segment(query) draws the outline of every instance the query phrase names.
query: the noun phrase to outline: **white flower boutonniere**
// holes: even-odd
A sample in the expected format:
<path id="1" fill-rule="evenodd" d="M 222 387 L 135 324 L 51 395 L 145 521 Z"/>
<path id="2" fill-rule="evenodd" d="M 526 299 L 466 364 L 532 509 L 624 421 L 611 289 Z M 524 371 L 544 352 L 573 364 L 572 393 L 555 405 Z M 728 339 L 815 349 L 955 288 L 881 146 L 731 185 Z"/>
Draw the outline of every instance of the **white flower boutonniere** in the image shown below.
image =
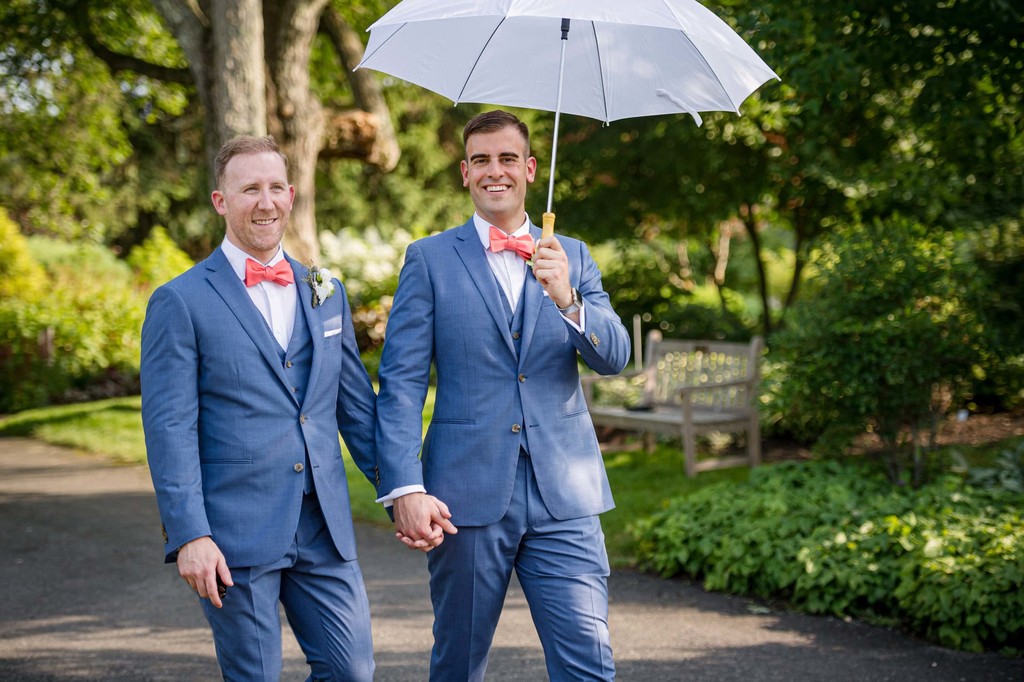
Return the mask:
<path id="1" fill-rule="evenodd" d="M 311 304 L 314 309 L 328 298 L 334 294 L 335 289 L 332 272 L 326 268 L 318 268 L 310 263 L 307 265 L 308 273 L 303 281 L 309 285 L 312 290 L 312 299 Z"/>

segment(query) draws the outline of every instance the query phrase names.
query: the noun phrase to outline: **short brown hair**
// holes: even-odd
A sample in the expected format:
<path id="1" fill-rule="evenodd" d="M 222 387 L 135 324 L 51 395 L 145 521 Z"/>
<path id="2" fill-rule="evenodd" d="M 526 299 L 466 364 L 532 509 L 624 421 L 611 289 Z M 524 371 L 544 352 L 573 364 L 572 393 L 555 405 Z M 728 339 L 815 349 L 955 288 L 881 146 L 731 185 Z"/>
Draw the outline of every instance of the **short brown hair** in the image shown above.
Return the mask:
<path id="1" fill-rule="evenodd" d="M 286 171 L 288 167 L 288 159 L 281 151 L 275 139 L 271 135 L 265 136 L 239 135 L 222 145 L 215 158 L 215 174 L 216 186 L 220 189 L 225 169 L 228 163 L 233 157 L 241 155 L 267 153 L 276 153 L 283 159 Z"/>
<path id="2" fill-rule="evenodd" d="M 529 156 L 530 143 L 529 132 L 527 125 L 511 113 L 501 110 L 493 110 L 476 115 L 465 124 L 463 132 L 463 142 L 465 147 L 470 137 L 478 133 L 493 133 L 508 127 L 516 128 L 524 139 L 526 148 L 526 155 Z"/>

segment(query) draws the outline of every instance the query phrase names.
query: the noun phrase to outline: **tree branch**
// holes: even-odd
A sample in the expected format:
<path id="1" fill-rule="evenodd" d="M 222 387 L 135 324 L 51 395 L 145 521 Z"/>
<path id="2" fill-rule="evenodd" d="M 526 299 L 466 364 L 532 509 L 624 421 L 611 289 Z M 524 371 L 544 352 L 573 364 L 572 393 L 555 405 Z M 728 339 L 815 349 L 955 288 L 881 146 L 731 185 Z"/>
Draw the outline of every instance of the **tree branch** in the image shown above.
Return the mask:
<path id="1" fill-rule="evenodd" d="M 400 157 L 400 151 L 388 106 L 378 83 L 371 72 L 364 70 L 352 70 L 362 59 L 364 47 L 360 37 L 332 6 L 328 5 L 321 16 L 320 30 L 328 36 L 339 58 L 341 65 L 350 84 L 356 106 L 364 112 L 368 112 L 376 120 L 370 120 L 351 112 L 343 113 L 333 112 L 327 113 L 327 145 L 324 150 L 328 156 L 348 156 L 337 143 L 344 141 L 348 133 L 362 131 L 363 135 L 373 130 L 375 134 L 369 156 L 363 158 L 387 172 L 394 169 Z M 332 131 L 333 124 L 339 124 L 343 127 Z M 349 128 L 355 125 L 355 131 Z"/>
<path id="2" fill-rule="evenodd" d="M 130 71 L 162 81 L 190 85 L 194 82 L 188 68 L 169 67 L 153 63 L 137 57 L 116 52 L 112 50 L 102 43 L 93 30 L 89 14 L 89 3 L 80 3 L 75 5 L 76 21 L 81 38 L 90 51 L 110 68 L 111 72 L 115 74 L 124 71 Z"/>

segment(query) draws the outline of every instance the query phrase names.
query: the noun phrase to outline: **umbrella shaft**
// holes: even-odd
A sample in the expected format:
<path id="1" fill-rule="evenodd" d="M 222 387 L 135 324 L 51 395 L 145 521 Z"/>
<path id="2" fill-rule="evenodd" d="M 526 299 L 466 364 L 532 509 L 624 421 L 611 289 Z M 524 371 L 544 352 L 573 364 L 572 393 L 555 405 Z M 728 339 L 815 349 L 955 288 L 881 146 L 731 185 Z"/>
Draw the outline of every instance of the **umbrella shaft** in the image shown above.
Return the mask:
<path id="1" fill-rule="evenodd" d="M 558 139 L 558 133 L 560 117 L 566 44 L 569 28 L 569 19 L 563 17 L 561 26 L 562 36 L 559 70 L 552 147 L 547 204 L 546 211 L 551 214 L 556 163 Z"/>

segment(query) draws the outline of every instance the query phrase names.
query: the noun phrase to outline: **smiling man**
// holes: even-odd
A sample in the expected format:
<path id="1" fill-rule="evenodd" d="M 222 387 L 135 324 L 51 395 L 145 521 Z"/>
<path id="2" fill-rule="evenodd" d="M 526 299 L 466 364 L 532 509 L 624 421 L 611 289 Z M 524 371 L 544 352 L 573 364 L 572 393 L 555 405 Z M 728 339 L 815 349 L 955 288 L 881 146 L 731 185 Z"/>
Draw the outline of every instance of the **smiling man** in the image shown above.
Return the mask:
<path id="1" fill-rule="evenodd" d="M 142 414 L 149 463 L 164 531 L 165 557 L 197 596 L 211 627 L 224 680 L 278 680 L 282 668 L 280 602 L 311 668 L 310 679 L 372 680 L 374 668 L 368 601 L 356 555 L 345 470 L 338 439 L 339 430 L 360 470 L 372 481 L 376 479 L 374 443 L 375 397 L 356 345 L 345 288 L 322 269 L 316 274 L 326 281 L 313 289 L 311 272 L 284 254 L 281 244 L 296 193 L 287 178 L 287 162 L 272 138 L 243 136 L 226 143 L 216 158 L 216 186 L 211 198 L 215 210 L 226 219 L 225 239 L 209 258 L 153 292 L 142 331 Z"/>
<path id="2" fill-rule="evenodd" d="M 427 551 L 435 622 L 430 674 L 432 680 L 483 680 L 489 650 L 513 569 L 524 590 L 543 646 L 550 680 L 610 680 L 615 675 L 607 621 L 607 556 L 598 515 L 614 506 L 601 455 L 580 385 L 577 357 L 600 374 L 618 374 L 629 360 L 629 337 L 601 286 L 601 275 L 582 241 L 560 236 L 543 239 L 525 212 L 526 190 L 535 178 L 537 162 L 530 154 L 527 126 L 506 111 L 490 111 L 467 122 L 463 134 L 466 155 L 460 170 L 476 210 L 464 225 L 415 242 L 408 249 L 389 319 L 380 370 L 377 435 L 380 501 L 393 505 L 397 537 L 409 547 Z M 433 364 L 437 379 L 435 405 L 427 437 L 421 440 L 422 411 Z"/>

